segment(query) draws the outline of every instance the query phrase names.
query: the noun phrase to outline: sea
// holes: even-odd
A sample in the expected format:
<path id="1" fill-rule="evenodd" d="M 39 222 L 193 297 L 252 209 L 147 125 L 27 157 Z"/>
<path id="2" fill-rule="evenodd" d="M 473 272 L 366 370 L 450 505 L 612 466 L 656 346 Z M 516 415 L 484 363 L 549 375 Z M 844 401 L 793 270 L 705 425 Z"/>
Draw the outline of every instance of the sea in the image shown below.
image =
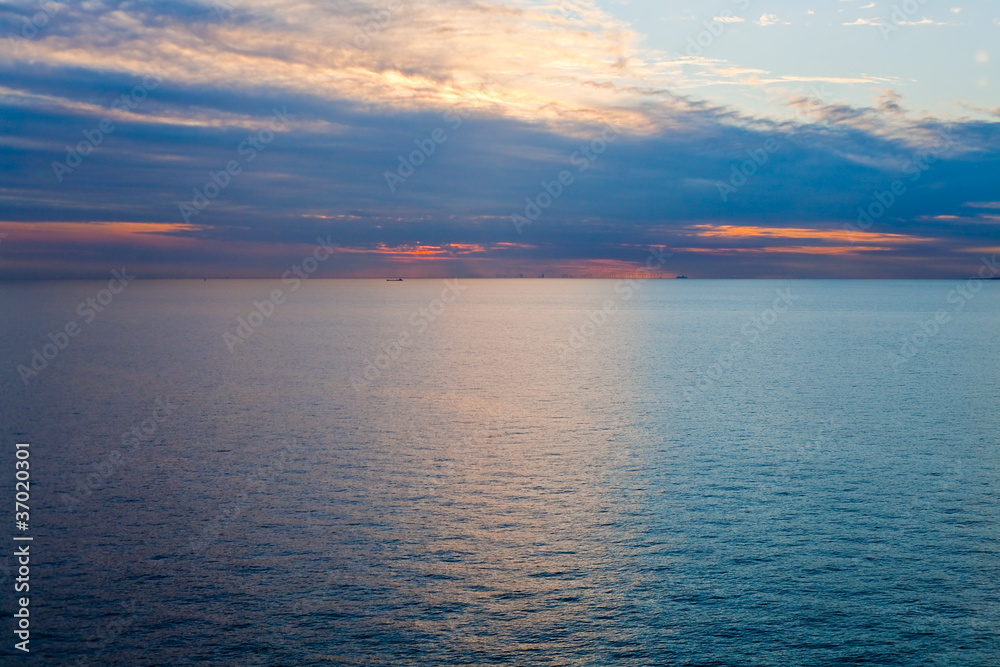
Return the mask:
<path id="1" fill-rule="evenodd" d="M 238 280 L 138 281 L 125 286 L 105 281 L 0 283 L 0 466 L 8 545 L 0 559 L 0 665 L 683 665 L 687 666 L 1000 665 L 1000 283 L 979 281 L 665 280 Z M 30 462 L 29 521 L 15 523 L 15 474 Z M 29 598 L 29 653 L 16 648 L 21 597 Z M 28 591 L 16 592 L 22 546 L 30 545 Z"/>

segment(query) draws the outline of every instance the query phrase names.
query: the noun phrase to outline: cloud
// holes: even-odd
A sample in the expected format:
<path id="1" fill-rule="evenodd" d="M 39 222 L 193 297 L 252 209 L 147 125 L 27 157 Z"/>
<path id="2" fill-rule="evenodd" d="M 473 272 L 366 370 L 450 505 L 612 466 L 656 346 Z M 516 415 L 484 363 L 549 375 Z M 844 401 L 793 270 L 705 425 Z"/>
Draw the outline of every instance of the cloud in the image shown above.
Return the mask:
<path id="1" fill-rule="evenodd" d="M 627 84 L 650 79 L 656 67 L 636 57 L 636 37 L 629 27 L 586 2 L 549 9 L 542 7 L 514 7 L 497 2 L 471 3 L 452 1 L 437 3 L 397 2 L 393 13 L 378 3 L 335 4 L 246 1 L 224 11 L 222 20 L 207 7 L 184 5 L 164 14 L 160 5 L 140 4 L 126 13 L 98 5 L 72 6 L 54 17 L 49 31 L 21 45 L 24 59 L 52 67 L 72 67 L 135 74 L 156 66 L 171 82 L 225 89 L 265 88 L 280 94 L 316 96 L 383 108 L 415 110 L 465 105 L 516 118 L 559 124 L 571 119 L 641 126 L 647 121 L 628 108 L 640 101 Z"/>
<path id="2" fill-rule="evenodd" d="M 863 18 L 859 18 L 854 21 L 849 23 L 842 23 L 842 25 L 847 26 L 878 26 L 882 24 L 881 20 L 878 18 L 869 19 Z"/>
<path id="3" fill-rule="evenodd" d="M 672 245 L 689 251 L 677 260 L 687 275 L 815 275 L 937 275 L 963 267 L 952 248 L 968 247 L 972 227 L 995 246 L 996 226 L 963 204 L 995 200 L 1000 148 L 1000 123 L 956 119 L 953 144 L 870 231 L 853 245 L 843 239 L 842 227 L 932 147 L 948 122 L 911 113 L 898 78 L 835 70 L 804 76 L 703 56 L 676 59 L 643 47 L 630 27 L 589 3 L 411 2 L 293 3 L 282 0 L 235 0 L 216 13 L 211 5 L 148 2 L 66 5 L 38 35 L 0 56 L 0 111 L 16 132 L 0 136 L 0 159 L 4 165 L 1 277 L 75 277 L 100 275 L 110 263 L 143 260 L 144 276 L 277 275 L 302 256 L 319 235 L 331 235 L 342 248 L 328 275 L 377 275 L 386 271 L 408 275 L 619 272 L 644 259 L 644 245 Z M 755 114 L 698 100 L 697 90 L 721 85 L 769 96 L 776 112 Z M 566 170 L 575 180 L 519 235 L 510 220 Z M 241 168 L 203 210 L 184 223 L 177 210 L 235 159 Z M 115 126 L 60 183 L 52 169 L 107 116 Z M 724 203 L 716 188 L 771 140 L 779 149 Z M 240 147 L 265 128 L 274 108 L 286 108 L 294 119 L 248 162 Z M 395 191 L 388 190 L 385 177 L 440 129 L 444 138 Z M 111 102 L 132 88 L 151 67 L 163 81 L 134 109 L 111 110 Z M 829 85 L 873 90 L 872 101 L 850 106 L 825 95 L 802 96 L 798 88 Z M 611 123 L 621 133 L 579 172 L 581 156 Z"/>
<path id="4" fill-rule="evenodd" d="M 873 243 L 893 244 L 926 242 L 931 239 L 902 234 L 822 229 L 813 228 L 748 226 L 701 224 L 690 227 L 698 237 L 718 237 L 730 239 L 735 238 L 747 239 L 754 238 L 809 240 L 846 242 L 863 241 Z"/>
<path id="5" fill-rule="evenodd" d="M 835 246 L 823 246 L 792 245 L 788 246 L 767 246 L 753 247 L 679 248 L 675 248 L 675 252 L 702 253 L 717 255 L 725 255 L 746 253 L 757 255 L 791 254 L 796 255 L 827 255 L 832 256 L 855 255 L 862 253 L 885 252 L 891 251 L 892 247 L 880 246 L 865 246 L 857 245 Z"/>
<path id="6" fill-rule="evenodd" d="M 920 20 L 893 20 L 893 24 L 897 26 L 924 26 L 928 25 L 941 26 L 952 26 L 963 25 L 959 22 L 953 21 L 935 21 L 926 17 L 922 17 Z"/>
<path id="7" fill-rule="evenodd" d="M 756 21 L 757 25 L 764 27 L 774 25 L 790 25 L 789 22 L 779 19 L 777 15 L 765 13 Z"/>

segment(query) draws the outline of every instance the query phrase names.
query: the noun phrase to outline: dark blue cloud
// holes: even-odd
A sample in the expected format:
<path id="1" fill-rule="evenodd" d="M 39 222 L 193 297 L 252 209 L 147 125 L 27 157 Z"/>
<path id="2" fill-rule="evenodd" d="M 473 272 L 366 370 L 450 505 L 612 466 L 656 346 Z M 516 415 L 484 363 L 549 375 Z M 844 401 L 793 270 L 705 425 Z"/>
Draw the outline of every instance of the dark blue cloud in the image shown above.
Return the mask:
<path id="1" fill-rule="evenodd" d="M 744 122 L 722 109 L 695 106 L 676 114 L 677 129 L 649 137 L 622 133 L 580 171 L 581 158 L 601 127 L 571 138 L 526 122 L 473 113 L 458 126 L 445 109 L 435 113 L 375 112 L 350 103 L 241 85 L 228 89 L 162 81 L 127 119 L 108 116 L 110 103 L 140 83 L 137 77 L 82 68 L 17 65 L 0 67 L 0 84 L 20 93 L 0 99 L 0 121 L 6 140 L 0 146 L 0 169 L 4 182 L 4 221 L 77 221 L 184 222 L 179 205 L 187 203 L 233 160 L 241 167 L 206 208 L 188 220 L 201 228 L 176 233 L 209 242 L 273 244 L 309 243 L 320 233 L 354 249 L 411 244 L 530 244 L 534 248 L 492 250 L 493 255 L 535 262 L 598 259 L 641 261 L 639 248 L 652 243 L 752 249 L 760 240 L 729 239 L 722 245 L 691 237 L 691 227 L 698 224 L 840 229 L 901 178 L 907 189 L 873 225 L 870 231 L 932 237 L 938 242 L 904 248 L 906 276 L 960 273 L 956 248 L 998 245 L 997 225 L 982 221 L 965 203 L 995 200 L 1000 170 L 1000 124 L 977 121 L 950 124 L 955 146 L 913 179 L 906 164 L 926 151 L 896 135 L 852 125 Z M 687 273 L 765 275 L 790 265 L 787 255 L 713 257 L 692 254 L 681 262 Z M 153 265 L 212 269 L 213 253 L 202 250 L 87 248 L 88 258 L 128 259 Z M 115 129 L 60 182 L 51 164 L 67 160 L 67 150 L 98 128 L 102 117 L 112 118 Z M 566 170 L 574 181 L 519 234 L 511 221 Z M 437 131 L 448 138 L 391 192 L 384 177 Z M 243 142 L 267 126 L 274 109 L 286 109 L 296 120 L 248 161 Z M 159 3 L 149 11 L 193 21 L 205 7 L 184 3 Z M 839 266 L 870 273 L 896 254 L 843 260 Z M 911 131 L 935 135 L 946 124 L 929 120 Z M 204 119 L 220 126 L 185 125 L 169 119 Z M 745 182 L 730 179 L 758 156 Z M 263 260 L 252 257 L 242 266 L 251 273 Z M 799 245 L 801 241 L 777 239 L 768 245 Z M 965 220 L 934 220 L 938 216 L 965 216 Z M 97 109 L 63 104 L 68 99 Z M 817 257 L 816 267 L 835 260 Z M 240 268 L 236 256 L 226 270 Z"/>

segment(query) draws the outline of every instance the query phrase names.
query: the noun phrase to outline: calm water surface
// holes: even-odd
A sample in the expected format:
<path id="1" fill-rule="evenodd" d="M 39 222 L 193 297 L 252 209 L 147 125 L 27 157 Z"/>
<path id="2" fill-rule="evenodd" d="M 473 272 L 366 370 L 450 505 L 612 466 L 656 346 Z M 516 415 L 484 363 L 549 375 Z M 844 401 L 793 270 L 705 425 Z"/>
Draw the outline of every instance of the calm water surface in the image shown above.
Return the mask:
<path id="1" fill-rule="evenodd" d="M 13 442 L 32 443 L 32 654 L 14 659 L 12 621 L 5 630 L 2 664 L 231 665 L 1000 665 L 1000 486 L 998 476 L 1000 283 L 985 284 L 957 311 L 952 282 L 754 281 L 654 281 L 627 286 L 609 280 L 459 281 L 456 297 L 441 281 L 310 281 L 293 293 L 279 281 L 135 282 L 89 324 L 75 310 L 101 283 L 29 283 L 0 285 L 1 429 L 7 469 L 13 469 Z M 82 331 L 26 387 L 15 370 L 71 319 Z M 224 339 L 276 287 L 288 298 L 231 352 Z M 13 613 L 12 558 L 3 567 L 3 613 Z M 951 318 L 929 336 L 920 327 L 940 310 Z M 907 339 L 917 342 L 908 358 L 894 357 Z"/>

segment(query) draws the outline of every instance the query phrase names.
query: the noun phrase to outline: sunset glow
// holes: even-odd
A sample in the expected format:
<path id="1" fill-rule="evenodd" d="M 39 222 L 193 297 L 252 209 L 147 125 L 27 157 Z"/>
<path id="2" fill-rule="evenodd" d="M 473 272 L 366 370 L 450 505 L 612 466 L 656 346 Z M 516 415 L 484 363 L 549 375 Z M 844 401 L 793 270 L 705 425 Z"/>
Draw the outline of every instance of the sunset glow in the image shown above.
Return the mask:
<path id="1" fill-rule="evenodd" d="M 26 11 L 0 10 L 9 39 L 0 55 L 0 104 L 13 130 L 0 134 L 6 172 L 2 188 L 0 277 L 97 276 L 109 265 L 144 257 L 148 277 L 279 276 L 321 239 L 339 248 L 321 272 L 326 277 L 397 275 L 598 275 L 642 266 L 649 246 L 674 249 L 664 273 L 708 277 L 800 276 L 927 277 L 962 274 L 971 268 L 966 247 L 995 247 L 1000 209 L 995 190 L 1000 127 L 988 72 L 1000 59 L 989 57 L 997 19 L 987 5 L 926 10 L 944 15 L 911 22 L 889 58 L 877 6 L 844 2 L 808 10 L 787 1 L 763 12 L 682 3 L 669 11 L 648 3 L 506 1 L 306 3 L 281 0 L 230 1 L 189 5 L 40 4 L 39 26 L 24 28 Z M 839 56 L 832 61 L 800 47 L 821 42 Z M 934 61 L 917 44 L 944 43 Z"/>

